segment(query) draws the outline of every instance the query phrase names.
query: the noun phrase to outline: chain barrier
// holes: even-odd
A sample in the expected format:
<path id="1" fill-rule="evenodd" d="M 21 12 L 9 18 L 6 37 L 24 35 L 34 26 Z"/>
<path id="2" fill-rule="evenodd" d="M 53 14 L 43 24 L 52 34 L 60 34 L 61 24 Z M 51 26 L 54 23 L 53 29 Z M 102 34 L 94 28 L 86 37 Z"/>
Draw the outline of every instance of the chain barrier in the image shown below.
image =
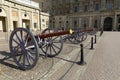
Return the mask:
<path id="1" fill-rule="evenodd" d="M 80 44 L 80 48 L 81 50 L 80 54 L 81 54 L 80 58 L 80 62 L 79 60 L 78 63 L 79 65 L 83 65 L 87 63 L 84 61 L 84 54 L 88 54 L 90 51 L 91 50 L 95 49 L 93 47 L 93 45 L 97 43 L 97 40 L 100 38 L 97 38 L 96 34 L 97 36 L 97 32 L 94 36 L 94 39 L 92 35 L 90 42 L 85 46 L 82 45 L 84 44 Z M 91 46 L 88 51 L 86 52 L 84 52 L 84 49 L 88 49 L 87 47 L 90 45 Z"/>
<path id="2" fill-rule="evenodd" d="M 88 46 L 90 46 L 91 43 L 91 37 L 90 40 L 88 40 L 89 42 L 84 46 L 83 45 L 81 46 L 83 48 L 81 49 L 82 55 L 80 54 L 79 53 L 73 62 L 76 62 L 78 64 L 79 63 L 83 65 L 87 63 L 84 61 L 84 56 L 86 56 L 90 52 L 90 48 L 87 48 Z M 72 63 L 71 66 L 69 68 L 59 79 L 59 80 L 62 80 L 70 70 L 73 66 L 76 63 Z M 39 80 L 42 80 L 42 78 L 44 78 L 46 74 L 48 74 L 53 66 L 54 64 L 54 60 L 53 60 L 51 67 L 49 68 L 49 70 L 39 78 Z M 98 40 L 100 36 L 96 34 L 96 40 Z M 88 51 L 84 53 L 83 51 L 84 49 L 88 49 Z M 81 56 L 80 61 L 76 62 L 78 60 L 79 56 Z M 93 40 L 94 41 L 94 40 Z M 82 50 L 83 49 L 83 50 Z M 85 55 L 84 54 L 85 54 Z"/>

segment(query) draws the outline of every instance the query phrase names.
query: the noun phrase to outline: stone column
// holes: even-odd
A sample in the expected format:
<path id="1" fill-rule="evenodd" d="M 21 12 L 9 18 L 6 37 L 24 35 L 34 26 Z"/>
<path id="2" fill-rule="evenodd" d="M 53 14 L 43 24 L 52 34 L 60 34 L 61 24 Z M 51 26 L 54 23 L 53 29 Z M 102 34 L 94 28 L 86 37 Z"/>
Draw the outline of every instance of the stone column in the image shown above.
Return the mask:
<path id="1" fill-rule="evenodd" d="M 92 17 L 90 15 L 89 20 L 89 28 L 93 27 L 92 24 Z"/>
<path id="2" fill-rule="evenodd" d="M 18 27 L 23 27 L 22 24 L 22 16 L 21 11 L 22 10 L 18 9 Z"/>
<path id="3" fill-rule="evenodd" d="M 91 0 L 89 4 L 89 9 L 90 7 L 89 11 L 92 11 L 93 9 L 94 4 L 93 6 L 93 0 Z"/>
<path id="4" fill-rule="evenodd" d="M 35 30 L 34 25 L 34 15 L 33 10 L 30 15 L 31 15 L 30 20 L 30 27 L 31 25 L 30 30 Z"/>
<path id="5" fill-rule="evenodd" d="M 106 9 L 106 0 L 101 0 L 101 9 L 104 10 Z"/>
<path id="6" fill-rule="evenodd" d="M 100 27 L 101 28 L 103 29 L 104 27 L 104 16 L 101 15 L 101 19 L 100 22 L 101 20 Z"/>
<path id="7" fill-rule="evenodd" d="M 113 30 L 117 30 L 118 26 L 117 25 L 117 16 L 118 15 L 114 14 L 114 19 L 113 17 L 114 21 L 113 26 Z"/>
<path id="8" fill-rule="evenodd" d="M 70 1 L 70 13 L 73 13 L 73 5 L 71 0 Z"/>
<path id="9" fill-rule="evenodd" d="M 114 9 L 118 9 L 118 1 L 116 0 L 114 0 Z"/>
<path id="10" fill-rule="evenodd" d="M 70 16 L 70 28 L 74 27 L 73 26 L 73 16 Z"/>
<path id="11" fill-rule="evenodd" d="M 79 12 L 82 12 L 82 2 L 80 2 L 79 5 Z"/>
<path id="12" fill-rule="evenodd" d="M 40 15 L 39 10 L 37 16 L 38 16 L 37 25 L 37 30 L 40 30 L 40 17 L 39 13 Z M 49 21 L 49 20 L 48 19 L 48 21 Z"/>
<path id="13" fill-rule="evenodd" d="M 81 25 L 81 18 L 79 16 L 79 27 L 83 27 Z"/>
<path id="14" fill-rule="evenodd" d="M 119 6 L 120 0 L 114 0 L 114 4 L 116 9 L 120 9 L 120 4 Z"/>
<path id="15" fill-rule="evenodd" d="M 4 0 L 0 0 L 0 5 L 3 5 L 4 4 Z"/>
<path id="16" fill-rule="evenodd" d="M 13 23 L 12 18 L 12 12 L 11 14 L 12 11 L 10 6 L 9 8 L 9 13 L 8 11 L 9 15 L 8 24 L 9 28 L 8 26 L 8 31 L 12 31 L 13 29 L 13 25 L 12 21 Z"/>

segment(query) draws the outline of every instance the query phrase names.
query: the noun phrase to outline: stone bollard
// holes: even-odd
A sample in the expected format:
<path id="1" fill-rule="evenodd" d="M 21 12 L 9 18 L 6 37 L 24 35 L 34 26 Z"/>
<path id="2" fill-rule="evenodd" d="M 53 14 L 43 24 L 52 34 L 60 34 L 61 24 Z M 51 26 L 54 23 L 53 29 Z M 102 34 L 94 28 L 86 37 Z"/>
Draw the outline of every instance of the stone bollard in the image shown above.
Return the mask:
<path id="1" fill-rule="evenodd" d="M 84 57 L 83 48 L 83 44 L 80 44 L 81 50 L 80 61 L 79 60 L 78 65 L 85 65 L 87 63 L 84 61 Z"/>
<path id="2" fill-rule="evenodd" d="M 93 37 L 91 37 L 91 45 L 90 50 L 91 50 L 95 49 L 93 47 Z"/>
<path id="3" fill-rule="evenodd" d="M 97 38 L 95 34 L 94 43 L 95 45 L 97 42 Z"/>

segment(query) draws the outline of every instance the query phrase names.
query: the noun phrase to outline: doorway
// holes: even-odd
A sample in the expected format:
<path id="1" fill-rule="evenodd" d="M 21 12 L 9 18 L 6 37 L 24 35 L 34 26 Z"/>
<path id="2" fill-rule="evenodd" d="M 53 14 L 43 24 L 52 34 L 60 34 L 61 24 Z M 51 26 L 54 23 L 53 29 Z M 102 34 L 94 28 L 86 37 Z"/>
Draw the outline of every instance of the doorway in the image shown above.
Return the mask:
<path id="1" fill-rule="evenodd" d="M 0 31 L 4 32 L 8 31 L 6 29 L 6 24 L 5 17 L 0 17 Z"/>
<path id="2" fill-rule="evenodd" d="M 23 18 L 22 23 L 23 28 L 31 29 L 30 28 L 30 20 L 26 20 L 24 19 Z"/>
<path id="3" fill-rule="evenodd" d="M 111 17 L 107 17 L 106 19 L 105 17 L 104 24 L 104 29 L 103 27 L 104 31 L 112 31 L 112 18 Z"/>
<path id="4" fill-rule="evenodd" d="M 13 21 L 13 28 L 16 29 L 18 27 L 17 22 L 18 21 Z"/>

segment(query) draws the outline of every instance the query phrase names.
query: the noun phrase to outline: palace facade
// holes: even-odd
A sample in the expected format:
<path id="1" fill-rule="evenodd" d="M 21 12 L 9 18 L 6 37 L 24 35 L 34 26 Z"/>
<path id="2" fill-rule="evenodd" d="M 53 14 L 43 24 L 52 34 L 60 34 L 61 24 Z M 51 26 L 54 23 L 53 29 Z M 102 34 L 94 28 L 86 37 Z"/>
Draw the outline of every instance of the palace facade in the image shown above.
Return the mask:
<path id="1" fill-rule="evenodd" d="M 45 28 L 49 26 L 45 23 L 48 22 L 49 14 L 47 14 L 43 12 L 41 12 L 41 9 L 39 7 L 39 3 L 35 2 L 31 0 L 0 0 L 0 32 L 8 32 L 13 30 L 18 27 L 21 27 L 26 28 L 30 30 L 40 30 Z"/>
<path id="2" fill-rule="evenodd" d="M 41 5 L 46 7 L 40 7 L 45 9 L 42 10 L 46 11 L 48 9 L 47 13 L 48 12 L 49 12 L 51 16 L 50 19 L 50 27 L 54 27 L 59 28 L 57 27 L 74 28 L 79 27 L 88 28 L 92 27 L 97 28 L 101 28 L 105 30 L 106 31 L 119 30 L 120 28 L 120 0 L 42 0 L 45 2 Z M 45 6 L 45 4 L 49 4 L 49 6 Z M 47 7 L 49 8 L 46 8 Z"/>

